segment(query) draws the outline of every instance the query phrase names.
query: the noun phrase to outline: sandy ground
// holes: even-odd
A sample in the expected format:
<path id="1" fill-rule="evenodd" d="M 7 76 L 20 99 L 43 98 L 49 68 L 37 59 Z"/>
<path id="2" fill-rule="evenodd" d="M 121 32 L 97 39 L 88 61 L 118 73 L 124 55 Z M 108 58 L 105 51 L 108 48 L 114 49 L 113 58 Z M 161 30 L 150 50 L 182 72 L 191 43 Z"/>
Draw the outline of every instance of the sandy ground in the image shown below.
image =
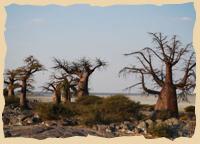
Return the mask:
<path id="1" fill-rule="evenodd" d="M 157 97 L 151 96 L 126 96 L 128 97 L 132 100 L 137 101 L 135 102 L 140 102 L 142 104 L 151 104 L 151 105 L 156 103 L 157 99 Z M 186 107 L 191 105 L 195 105 L 195 96 L 189 96 L 188 98 L 189 102 L 179 102 L 178 105 L 180 111 L 181 109 L 181 111 Z M 49 96 L 28 96 L 28 99 L 32 100 L 36 100 L 40 102 L 51 102 L 52 100 L 53 99 Z M 73 98 L 72 101 L 74 100 Z"/>

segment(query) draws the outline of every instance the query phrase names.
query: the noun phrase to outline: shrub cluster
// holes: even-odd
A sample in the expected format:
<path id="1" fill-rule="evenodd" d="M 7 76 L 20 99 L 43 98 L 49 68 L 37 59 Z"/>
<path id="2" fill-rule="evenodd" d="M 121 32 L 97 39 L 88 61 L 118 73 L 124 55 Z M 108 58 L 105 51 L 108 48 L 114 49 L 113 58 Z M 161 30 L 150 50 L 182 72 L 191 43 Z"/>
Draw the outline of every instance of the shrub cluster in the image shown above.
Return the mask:
<path id="1" fill-rule="evenodd" d="M 121 122 L 126 120 L 130 120 L 132 118 L 139 118 L 139 113 L 138 113 L 140 106 L 140 104 L 130 100 L 130 99 L 122 95 L 116 95 L 111 97 L 103 98 L 95 96 L 85 96 L 80 98 L 74 103 L 61 104 L 57 105 L 49 103 L 40 103 L 36 108 L 36 112 L 40 115 L 42 119 L 52 120 L 52 119 L 73 118 L 71 117 L 78 119 L 80 123 L 86 125 L 103 124 L 107 124 L 115 122 Z"/>
<path id="2" fill-rule="evenodd" d="M 75 111 L 74 113 L 72 106 L 69 104 L 61 104 L 57 105 L 52 103 L 39 103 L 36 108 L 35 110 L 43 120 L 56 120 L 64 118 L 68 118 L 73 116 L 75 115 Z"/>
<path id="3" fill-rule="evenodd" d="M 190 112 L 195 113 L 195 106 L 189 106 L 185 108 L 184 107 L 185 112 Z"/>
<path id="4" fill-rule="evenodd" d="M 152 117 L 153 120 L 159 119 L 164 120 L 174 117 L 177 117 L 176 113 L 173 112 L 168 110 L 162 110 L 158 111 L 155 111 L 154 115 Z"/>
<path id="5" fill-rule="evenodd" d="M 3 98 L 5 98 L 5 104 L 6 106 L 11 104 L 14 105 L 18 106 L 20 101 L 19 97 L 15 96 L 8 96 L 10 97 L 7 96 Z"/>
<path id="6" fill-rule="evenodd" d="M 171 129 L 173 128 L 171 128 L 166 124 L 161 124 L 157 125 L 155 124 L 151 127 L 150 127 L 147 129 L 148 133 L 149 133 L 153 136 L 157 137 L 161 137 L 172 138 L 174 134 L 174 131 Z"/>
<path id="7" fill-rule="evenodd" d="M 86 97 L 81 99 L 86 99 L 81 101 L 82 102 L 84 101 L 84 103 L 79 104 L 79 113 L 78 111 L 82 123 L 87 125 L 100 124 L 108 124 L 116 122 L 121 122 L 126 120 L 130 120 L 133 117 L 137 118 L 139 114 L 138 113 L 138 109 L 139 111 L 140 104 L 130 100 L 130 99 L 122 95 L 114 95 L 116 96 L 112 96 L 105 98 L 99 98 L 92 96 L 88 96 L 91 98 L 89 98 Z M 87 103 L 89 105 L 84 105 Z M 80 102 L 80 101 L 77 101 L 77 103 Z"/>

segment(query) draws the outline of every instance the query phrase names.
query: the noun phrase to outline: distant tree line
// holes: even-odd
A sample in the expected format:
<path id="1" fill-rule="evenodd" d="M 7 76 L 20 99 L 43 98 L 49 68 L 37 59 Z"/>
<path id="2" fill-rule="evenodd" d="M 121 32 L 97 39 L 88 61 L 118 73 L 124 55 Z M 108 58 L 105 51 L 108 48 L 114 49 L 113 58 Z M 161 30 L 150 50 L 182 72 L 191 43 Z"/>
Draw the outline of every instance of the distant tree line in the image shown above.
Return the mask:
<path id="1" fill-rule="evenodd" d="M 47 83 L 42 87 L 44 90 L 53 92 L 53 96 L 52 97 L 53 101 L 57 104 L 61 103 L 61 98 L 63 98 L 64 103 L 68 102 L 72 102 L 71 101 L 72 94 L 77 96 L 78 97 L 86 96 L 89 95 L 88 86 L 88 82 L 91 75 L 95 70 L 106 66 L 106 62 L 102 60 L 97 58 L 94 62 L 86 58 L 82 58 L 77 61 L 73 62 L 71 62 L 54 58 L 53 60 L 54 64 L 53 70 L 55 72 L 50 75 L 49 82 Z M 20 106 L 24 108 L 28 108 L 26 94 L 28 90 L 33 89 L 32 83 L 34 79 L 33 78 L 34 73 L 45 70 L 44 66 L 35 58 L 32 56 L 30 56 L 24 59 L 24 66 L 11 70 L 7 70 L 4 75 L 5 75 L 4 83 L 6 84 L 6 88 L 8 97 L 12 97 L 15 96 L 15 89 L 20 88 L 21 88 L 20 102 Z"/>

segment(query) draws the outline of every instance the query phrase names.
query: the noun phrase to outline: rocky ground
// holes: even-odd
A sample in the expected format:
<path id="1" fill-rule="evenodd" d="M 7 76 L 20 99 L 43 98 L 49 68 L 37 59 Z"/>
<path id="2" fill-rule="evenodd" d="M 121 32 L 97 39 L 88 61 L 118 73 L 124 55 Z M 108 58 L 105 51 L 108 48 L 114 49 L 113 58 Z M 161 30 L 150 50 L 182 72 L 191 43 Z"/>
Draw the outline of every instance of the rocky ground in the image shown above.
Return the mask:
<path id="1" fill-rule="evenodd" d="M 147 138 L 152 138 L 159 137 L 158 133 L 161 131 L 161 134 L 168 132 L 170 136 L 167 138 L 173 139 L 181 136 L 186 137 L 190 137 L 193 135 L 196 123 L 194 116 L 189 119 L 182 119 L 172 118 L 164 120 L 158 119 L 154 120 L 150 119 L 140 120 L 126 121 L 119 123 L 114 123 L 107 125 L 96 125 L 89 127 L 80 125 L 77 120 L 65 119 L 55 121 L 42 121 L 37 113 L 30 110 L 25 110 L 21 111 L 20 108 L 12 105 L 9 105 L 4 108 L 3 117 L 4 127 L 4 131 L 5 137 L 27 137 L 39 139 L 43 139 L 51 137 L 62 138 L 74 136 L 84 136 L 91 135 L 103 137 L 131 136 L 138 135 L 143 135 Z M 147 115 L 151 115 L 153 111 L 143 111 L 143 114 Z M 167 130 L 163 132 L 162 128 L 163 124 Z M 155 136 L 153 132 L 155 131 Z"/>

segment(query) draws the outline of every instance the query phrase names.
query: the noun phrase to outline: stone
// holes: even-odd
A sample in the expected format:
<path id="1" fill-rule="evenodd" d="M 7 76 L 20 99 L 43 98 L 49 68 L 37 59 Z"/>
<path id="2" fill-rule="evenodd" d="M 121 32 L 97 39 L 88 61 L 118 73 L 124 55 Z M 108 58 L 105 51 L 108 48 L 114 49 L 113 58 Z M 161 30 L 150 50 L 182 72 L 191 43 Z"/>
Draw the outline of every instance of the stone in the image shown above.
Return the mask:
<path id="1" fill-rule="evenodd" d="M 3 115 L 2 121 L 3 119 L 3 124 L 6 125 L 8 125 L 10 123 L 10 119 L 8 117 L 4 116 Z"/>
<path id="2" fill-rule="evenodd" d="M 55 121 L 46 121 L 45 120 L 44 125 L 48 127 L 57 126 L 57 122 Z"/>
<path id="3" fill-rule="evenodd" d="M 148 128 L 153 126 L 153 121 L 150 119 L 149 119 L 145 121 L 147 125 Z"/>
<path id="4" fill-rule="evenodd" d="M 141 131 L 146 131 L 147 127 L 147 124 L 143 121 L 141 121 L 137 126 L 137 128 L 143 130 Z"/>
<path id="5" fill-rule="evenodd" d="M 7 137 L 11 137 L 12 136 L 11 132 L 7 130 L 8 131 L 4 131 L 4 136 Z"/>
<path id="6" fill-rule="evenodd" d="M 103 125 L 97 125 L 97 130 L 100 132 L 105 132 L 108 127 L 109 126 Z"/>
<path id="7" fill-rule="evenodd" d="M 178 120 L 178 119 L 175 118 L 171 118 L 164 121 L 164 123 L 168 125 L 179 125 L 180 124 Z"/>
<path id="8" fill-rule="evenodd" d="M 134 124 L 129 121 L 125 121 L 122 125 L 122 127 L 128 130 L 132 131 L 134 128 L 135 127 Z"/>
<path id="9" fill-rule="evenodd" d="M 161 119 L 158 119 L 154 122 L 156 122 L 156 125 L 162 125 L 163 121 Z"/>
<path id="10" fill-rule="evenodd" d="M 109 128 L 111 132 L 115 132 L 116 130 L 116 125 L 113 123 L 109 125 Z"/>
<path id="11" fill-rule="evenodd" d="M 62 123 L 63 126 L 74 126 L 78 124 L 76 120 L 68 119 L 64 119 Z"/>

